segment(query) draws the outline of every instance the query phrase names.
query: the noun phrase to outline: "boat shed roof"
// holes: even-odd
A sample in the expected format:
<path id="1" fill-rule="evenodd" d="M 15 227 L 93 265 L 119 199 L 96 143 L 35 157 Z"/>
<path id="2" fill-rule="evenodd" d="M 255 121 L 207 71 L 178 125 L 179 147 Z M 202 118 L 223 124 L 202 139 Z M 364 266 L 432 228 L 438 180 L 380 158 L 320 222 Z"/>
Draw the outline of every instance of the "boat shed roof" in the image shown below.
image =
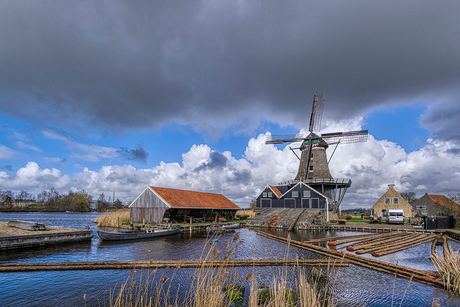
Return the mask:
<path id="1" fill-rule="evenodd" d="M 166 188 L 154 187 L 150 186 L 150 188 L 158 195 L 172 208 L 207 209 L 240 209 L 239 207 L 223 195 L 219 194 L 192 191 Z"/>

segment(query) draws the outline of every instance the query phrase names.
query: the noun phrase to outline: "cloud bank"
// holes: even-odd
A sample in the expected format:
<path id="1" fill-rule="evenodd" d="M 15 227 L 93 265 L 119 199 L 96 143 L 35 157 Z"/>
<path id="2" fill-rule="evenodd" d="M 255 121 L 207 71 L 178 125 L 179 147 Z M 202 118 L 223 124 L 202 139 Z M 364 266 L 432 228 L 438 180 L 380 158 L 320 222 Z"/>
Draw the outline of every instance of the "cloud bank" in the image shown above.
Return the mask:
<path id="1" fill-rule="evenodd" d="M 243 158 L 237 159 L 229 152 L 216 152 L 207 145 L 195 145 L 182 155 L 182 163 L 161 163 L 153 168 L 137 169 L 130 165 L 121 165 L 105 166 L 94 172 L 87 168 L 71 177 L 56 169 L 42 169 L 36 162 L 30 162 L 11 176 L 0 170 L 0 185 L 2 189 L 23 190 L 37 194 L 42 189 L 53 187 L 65 193 L 72 189 L 77 190 L 84 189 L 97 198 L 101 192 L 110 196 L 113 190 L 124 203 L 132 201 L 148 185 L 224 194 L 239 206 L 248 208 L 250 203 L 267 184 L 274 184 L 293 179 L 297 172 L 298 160 L 291 152 L 288 146 L 281 148 L 265 144 L 266 135 L 262 134 L 255 138 L 250 138 Z M 392 142 L 375 140 L 371 135 L 367 143 L 348 144 L 339 146 L 330 164 L 331 173 L 336 178 L 350 178 L 353 182 L 344 199 L 343 208 L 360 207 L 371 207 L 386 190 L 388 184 L 396 184 L 395 189 L 399 192 L 414 191 L 419 198 L 425 193 L 442 194 L 456 194 L 460 185 L 460 158 L 451 151 L 455 148 L 449 143 L 432 141 L 420 150 L 408 154 L 400 147 Z"/>

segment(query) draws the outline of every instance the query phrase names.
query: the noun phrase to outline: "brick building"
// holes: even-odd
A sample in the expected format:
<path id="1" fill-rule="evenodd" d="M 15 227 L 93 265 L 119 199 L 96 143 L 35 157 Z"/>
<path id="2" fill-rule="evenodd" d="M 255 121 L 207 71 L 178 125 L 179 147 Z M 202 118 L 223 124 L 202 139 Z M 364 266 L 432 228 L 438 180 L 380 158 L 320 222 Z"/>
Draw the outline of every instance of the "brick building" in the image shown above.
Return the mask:
<path id="1" fill-rule="evenodd" d="M 402 209 L 406 218 L 412 217 L 412 207 L 394 188 L 394 184 L 388 184 L 389 188 L 383 196 L 374 204 L 373 209 L 375 214 L 381 217 L 387 217 L 388 211 L 390 209 Z"/>

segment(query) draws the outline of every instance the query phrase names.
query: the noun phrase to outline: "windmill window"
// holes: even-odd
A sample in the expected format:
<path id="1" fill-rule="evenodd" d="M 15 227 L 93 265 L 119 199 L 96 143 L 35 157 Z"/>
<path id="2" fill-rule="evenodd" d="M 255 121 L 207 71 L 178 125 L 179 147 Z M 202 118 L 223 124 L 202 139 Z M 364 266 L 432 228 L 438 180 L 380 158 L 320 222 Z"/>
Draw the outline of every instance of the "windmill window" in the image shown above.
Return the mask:
<path id="1" fill-rule="evenodd" d="M 391 199 L 389 198 L 385 198 L 385 204 L 391 204 Z"/>
<path id="2" fill-rule="evenodd" d="M 309 190 L 304 190 L 303 192 L 303 196 L 304 198 L 308 198 L 311 197 L 311 191 Z"/>
<path id="3" fill-rule="evenodd" d="M 296 197 L 295 198 L 299 197 L 299 195 L 298 191 L 292 191 L 292 197 Z"/>

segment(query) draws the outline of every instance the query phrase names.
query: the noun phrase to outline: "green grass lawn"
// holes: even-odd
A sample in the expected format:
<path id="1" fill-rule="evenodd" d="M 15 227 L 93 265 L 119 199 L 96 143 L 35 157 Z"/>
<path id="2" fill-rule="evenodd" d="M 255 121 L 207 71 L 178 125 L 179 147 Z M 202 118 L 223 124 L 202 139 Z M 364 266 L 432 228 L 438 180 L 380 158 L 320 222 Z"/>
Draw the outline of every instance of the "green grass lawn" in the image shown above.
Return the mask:
<path id="1" fill-rule="evenodd" d="M 369 219 L 363 219 L 360 217 L 353 217 L 350 219 L 346 219 L 347 222 L 369 222 Z"/>

